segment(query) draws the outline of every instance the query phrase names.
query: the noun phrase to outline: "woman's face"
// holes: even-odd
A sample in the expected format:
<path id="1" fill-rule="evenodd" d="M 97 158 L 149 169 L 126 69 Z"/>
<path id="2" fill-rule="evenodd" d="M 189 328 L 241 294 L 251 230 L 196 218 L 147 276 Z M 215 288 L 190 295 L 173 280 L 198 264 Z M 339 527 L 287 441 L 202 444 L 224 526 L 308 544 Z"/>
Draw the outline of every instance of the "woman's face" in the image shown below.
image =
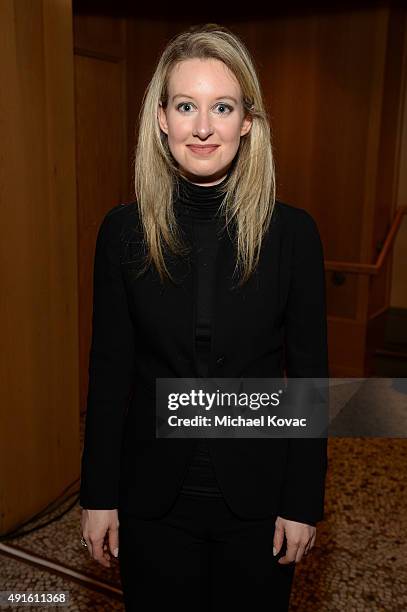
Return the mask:
<path id="1" fill-rule="evenodd" d="M 168 86 L 168 102 L 166 110 L 160 104 L 158 114 L 160 129 L 167 134 L 169 148 L 183 175 L 192 182 L 199 185 L 213 185 L 221 182 L 226 175 L 238 150 L 241 136 L 247 134 L 251 127 L 251 118 L 244 116 L 241 88 L 236 78 L 226 65 L 217 59 L 189 59 L 181 62 L 174 67 L 170 75 Z"/>

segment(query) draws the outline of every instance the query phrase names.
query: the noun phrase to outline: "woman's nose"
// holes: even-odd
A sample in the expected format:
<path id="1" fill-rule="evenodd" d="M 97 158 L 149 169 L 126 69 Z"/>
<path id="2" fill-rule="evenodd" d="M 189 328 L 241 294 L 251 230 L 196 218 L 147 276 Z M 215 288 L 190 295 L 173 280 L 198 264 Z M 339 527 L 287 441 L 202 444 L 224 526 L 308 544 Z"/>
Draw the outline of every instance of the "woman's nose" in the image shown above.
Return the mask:
<path id="1" fill-rule="evenodd" d="M 197 135 L 202 138 L 206 137 L 212 133 L 213 133 L 213 129 L 210 117 L 208 113 L 202 112 L 198 112 L 196 118 L 194 128 L 194 135 Z"/>

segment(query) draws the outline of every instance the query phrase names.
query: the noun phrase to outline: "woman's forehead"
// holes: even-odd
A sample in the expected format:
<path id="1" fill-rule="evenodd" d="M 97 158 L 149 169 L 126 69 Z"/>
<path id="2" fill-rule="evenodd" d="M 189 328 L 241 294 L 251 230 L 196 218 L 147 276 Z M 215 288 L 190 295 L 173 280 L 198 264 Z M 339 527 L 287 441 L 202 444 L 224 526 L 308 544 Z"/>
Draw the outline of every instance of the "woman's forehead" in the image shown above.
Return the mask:
<path id="1" fill-rule="evenodd" d="M 193 93 L 204 93 L 209 92 L 215 89 L 220 89 L 216 93 L 221 96 L 237 94 L 240 97 L 240 86 L 232 71 L 221 61 L 213 58 L 207 59 L 197 59 L 192 59 L 184 60 L 175 65 L 171 71 L 169 77 L 169 88 L 172 98 L 178 94 L 187 95 L 193 95 Z"/>

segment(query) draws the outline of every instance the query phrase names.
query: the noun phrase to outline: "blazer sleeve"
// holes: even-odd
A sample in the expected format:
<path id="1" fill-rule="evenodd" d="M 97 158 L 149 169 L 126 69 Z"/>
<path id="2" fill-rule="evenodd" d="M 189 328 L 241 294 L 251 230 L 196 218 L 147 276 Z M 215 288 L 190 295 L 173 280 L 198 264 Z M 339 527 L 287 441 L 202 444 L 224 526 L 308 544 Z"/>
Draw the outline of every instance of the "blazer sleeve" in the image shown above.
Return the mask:
<path id="1" fill-rule="evenodd" d="M 99 229 L 96 242 L 93 277 L 93 309 L 91 346 L 89 356 L 89 380 L 84 442 L 81 464 L 80 505 L 87 509 L 118 509 L 120 457 L 124 419 L 131 395 L 134 376 L 134 331 L 129 311 L 126 291 L 123 281 L 120 260 L 120 230 L 123 217 L 120 204 L 106 214 Z"/>
<path id="2" fill-rule="evenodd" d="M 323 247 L 317 226 L 311 215 L 303 209 L 299 209 L 294 229 L 293 254 L 289 292 L 285 315 L 285 366 L 287 378 L 329 378 L 327 335 L 326 304 L 326 294 Z M 288 440 L 289 447 L 279 515 L 283 518 L 313 525 L 323 519 L 325 480 L 328 465 L 327 454 L 327 438 L 292 438 Z"/>

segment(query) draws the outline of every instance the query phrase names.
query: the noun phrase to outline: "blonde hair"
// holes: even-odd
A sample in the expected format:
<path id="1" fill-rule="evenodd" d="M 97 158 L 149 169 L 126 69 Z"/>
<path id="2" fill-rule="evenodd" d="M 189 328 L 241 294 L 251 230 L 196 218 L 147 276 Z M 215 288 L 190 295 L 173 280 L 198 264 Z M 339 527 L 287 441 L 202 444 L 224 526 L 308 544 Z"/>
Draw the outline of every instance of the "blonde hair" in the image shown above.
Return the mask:
<path id="1" fill-rule="evenodd" d="M 236 230 L 236 262 L 235 273 L 241 271 L 240 285 L 246 282 L 258 264 L 262 241 L 270 223 L 275 203 L 275 171 L 269 120 L 262 97 L 261 88 L 253 61 L 244 43 L 226 27 L 211 23 L 200 26 L 194 26 L 178 35 L 170 41 L 161 55 L 152 78 L 145 92 L 139 117 L 138 141 L 135 152 L 134 169 L 135 193 L 146 244 L 146 268 L 153 262 L 162 281 L 165 277 L 172 278 L 165 263 L 164 251 L 166 247 L 175 254 L 184 255 L 187 247 L 181 241 L 173 207 L 174 187 L 180 172 L 169 148 L 167 135 L 161 130 L 158 121 L 158 109 L 160 101 L 165 109 L 168 101 L 168 84 L 171 71 L 178 63 L 190 59 L 216 59 L 222 61 L 232 72 L 240 85 L 244 112 L 252 117 L 252 126 L 248 133 L 241 137 L 239 148 L 226 181 L 221 191 L 224 195 L 222 206 L 227 228 L 230 236 L 229 226 L 233 220 Z"/>

